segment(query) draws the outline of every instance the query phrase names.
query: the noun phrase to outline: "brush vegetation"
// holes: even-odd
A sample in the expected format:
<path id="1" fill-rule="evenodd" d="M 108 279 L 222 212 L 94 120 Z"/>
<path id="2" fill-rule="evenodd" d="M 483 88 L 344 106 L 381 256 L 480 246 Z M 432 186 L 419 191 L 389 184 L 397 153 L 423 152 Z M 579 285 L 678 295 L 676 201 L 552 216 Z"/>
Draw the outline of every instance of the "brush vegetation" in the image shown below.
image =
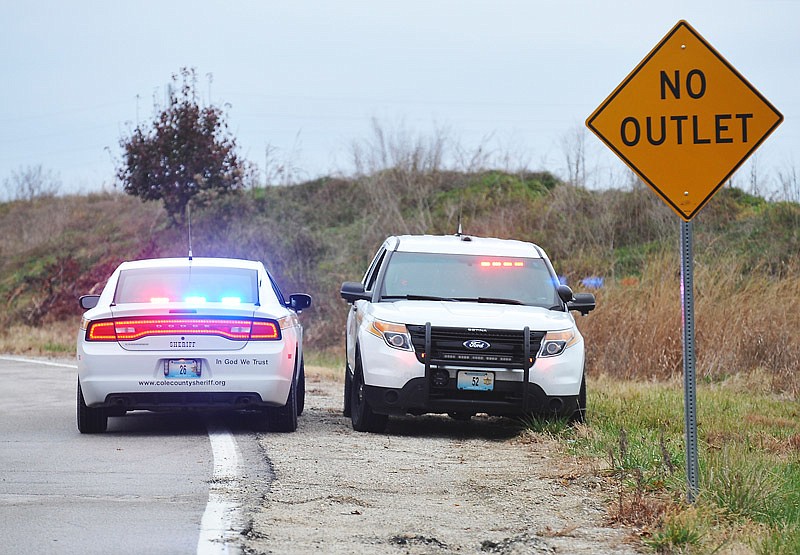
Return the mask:
<path id="1" fill-rule="evenodd" d="M 800 553 L 800 430 L 798 426 L 798 368 L 800 364 L 800 204 L 768 201 L 725 186 L 694 220 L 695 285 L 702 479 L 699 502 L 685 506 L 681 385 L 682 364 L 678 218 L 648 189 L 589 190 L 563 182 L 548 172 L 444 171 L 430 150 L 411 150 L 411 156 L 349 178 L 330 177 L 290 186 L 262 187 L 224 193 L 203 190 L 192 202 L 193 255 L 262 259 L 286 293 L 309 292 L 315 304 L 302 315 L 310 357 L 326 366 L 343 367 L 343 326 L 348 308 L 338 295 L 342 281 L 359 280 L 376 249 L 387 235 L 409 233 L 451 234 L 457 230 L 459 213 L 465 233 L 533 241 L 549 252 L 556 269 L 577 292 L 596 284 L 597 310 L 578 321 L 587 341 L 590 421 L 586 426 L 549 429 L 580 455 L 595 457 L 599 472 L 619 487 L 612 511 L 617 521 L 642 526 L 645 542 L 659 552 L 721 552 Z M 20 354 L 71 355 L 79 316 L 78 295 L 99 291 L 115 266 L 123 260 L 188 254 L 186 229 L 173 224 L 161 205 L 113 192 L 29 199 L 0 204 L 0 296 L 5 308 L 0 315 L 0 350 Z"/>
<path id="2" fill-rule="evenodd" d="M 630 381 L 601 376 L 589 382 L 590 422 L 572 427 L 563 422 L 529 422 L 529 429 L 561 439 L 565 450 L 581 459 L 595 461 L 588 472 L 604 481 L 610 495 L 609 518 L 612 523 L 626 525 L 640 531 L 640 540 L 657 553 L 706 553 L 782 555 L 800 554 L 800 408 L 793 399 L 770 392 L 768 375 L 754 373 L 733 375 L 717 383 L 701 383 L 698 389 L 698 432 L 700 439 L 700 493 L 694 504 L 688 504 L 685 465 L 682 383 L 678 380 L 654 382 Z M 584 469 L 569 475 L 569 479 L 580 480 L 588 470 Z"/>

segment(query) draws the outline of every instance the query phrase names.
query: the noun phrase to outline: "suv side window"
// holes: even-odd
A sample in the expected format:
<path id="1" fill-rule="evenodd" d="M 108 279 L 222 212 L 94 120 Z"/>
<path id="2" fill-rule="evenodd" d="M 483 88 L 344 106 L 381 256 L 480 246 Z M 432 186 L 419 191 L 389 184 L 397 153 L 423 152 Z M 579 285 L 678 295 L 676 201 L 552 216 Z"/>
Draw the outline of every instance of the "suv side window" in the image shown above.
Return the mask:
<path id="1" fill-rule="evenodd" d="M 381 266 L 386 254 L 386 249 L 382 248 L 381 249 L 374 259 L 364 278 L 364 283 L 365 291 L 371 291 L 374 287 Z"/>

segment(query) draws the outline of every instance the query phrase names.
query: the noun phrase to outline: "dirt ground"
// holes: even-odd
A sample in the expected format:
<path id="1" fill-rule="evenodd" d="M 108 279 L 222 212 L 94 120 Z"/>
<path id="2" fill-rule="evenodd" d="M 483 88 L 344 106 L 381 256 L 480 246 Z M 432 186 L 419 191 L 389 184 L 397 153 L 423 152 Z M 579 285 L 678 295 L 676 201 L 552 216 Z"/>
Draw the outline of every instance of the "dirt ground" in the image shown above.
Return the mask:
<path id="1" fill-rule="evenodd" d="M 602 482 L 559 451 L 555 442 L 539 434 L 523 433 L 513 420 L 479 416 L 463 423 L 444 416 L 391 418 L 386 434 L 354 433 L 347 418 L 341 416 L 342 384 L 309 369 L 306 408 L 295 434 L 262 434 L 259 440 L 273 471 L 272 482 L 247 512 L 253 518 L 244 540 L 244 553 L 407 554 L 637 554 L 631 531 L 604 525 L 610 492 L 599 486 Z"/>

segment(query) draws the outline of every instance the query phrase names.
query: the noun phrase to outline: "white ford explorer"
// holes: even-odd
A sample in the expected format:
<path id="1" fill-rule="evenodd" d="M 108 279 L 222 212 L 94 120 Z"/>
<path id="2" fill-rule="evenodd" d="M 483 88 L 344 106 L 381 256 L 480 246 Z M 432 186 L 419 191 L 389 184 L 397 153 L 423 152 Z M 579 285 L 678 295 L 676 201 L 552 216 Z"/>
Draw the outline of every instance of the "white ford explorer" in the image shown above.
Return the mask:
<path id="1" fill-rule="evenodd" d="M 532 243 L 455 234 L 451 236 L 390 236 L 380 247 L 361 282 L 344 282 L 340 294 L 352 307 L 347 317 L 344 410 L 356 431 L 384 431 L 389 415 L 444 413 L 458 419 L 468 419 L 478 413 L 508 416 L 555 415 L 582 422 L 586 412 L 586 389 L 584 373 L 584 343 L 570 310 L 586 314 L 596 307 L 593 294 L 574 294 L 570 288 L 561 284 L 544 250 Z"/>

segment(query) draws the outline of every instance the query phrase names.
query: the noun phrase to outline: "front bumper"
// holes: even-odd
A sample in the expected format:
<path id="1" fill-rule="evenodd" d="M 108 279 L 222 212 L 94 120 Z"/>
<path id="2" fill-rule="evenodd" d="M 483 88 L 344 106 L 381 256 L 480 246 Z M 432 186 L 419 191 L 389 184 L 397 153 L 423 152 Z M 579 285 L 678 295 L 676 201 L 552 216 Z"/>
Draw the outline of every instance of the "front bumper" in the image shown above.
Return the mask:
<path id="1" fill-rule="evenodd" d="M 523 394 L 523 383 L 517 382 L 497 381 L 493 391 L 469 391 L 457 390 L 454 383 L 449 387 L 439 388 L 429 386 L 424 377 L 412 379 L 401 388 L 390 388 L 365 385 L 364 390 L 366 400 L 375 413 L 395 415 L 435 413 L 464 413 L 471 414 L 484 413 L 497 416 L 523 416 L 533 413 L 545 415 L 557 415 L 568 417 L 578 408 L 578 395 L 548 396 L 537 384 L 528 384 L 527 391 Z"/>
<path id="2" fill-rule="evenodd" d="M 395 349 L 388 347 L 383 340 L 365 332 L 360 338 L 360 354 L 363 365 L 364 383 L 369 386 L 378 386 L 384 388 L 403 389 L 412 379 L 426 377 L 426 365 L 421 363 L 414 352 Z M 578 396 L 584 373 L 584 344 L 582 338 L 578 343 L 568 348 L 560 356 L 546 357 L 537 357 L 528 372 L 528 380 L 530 384 L 538 386 L 547 397 L 561 397 Z M 519 385 L 523 380 L 524 370 L 498 367 L 461 366 L 457 364 L 439 364 L 431 364 L 430 373 L 440 367 L 448 370 L 451 380 L 455 380 L 457 371 L 464 370 L 490 371 L 495 373 L 496 387 L 504 387 L 503 382 L 515 382 Z"/>
<path id="3" fill-rule="evenodd" d="M 535 357 L 532 365 L 527 369 L 515 358 L 516 367 L 504 367 L 502 362 L 484 365 L 472 359 L 469 364 L 442 360 L 441 351 L 426 349 L 426 345 L 414 345 L 415 352 L 388 347 L 383 340 L 370 334 L 362 334 L 360 349 L 366 398 L 373 410 L 379 414 L 468 413 L 486 413 L 494 415 L 516 416 L 534 413 L 570 416 L 576 410 L 584 371 L 584 346 L 582 338 L 559 355 L 548 357 L 536 356 L 539 349 L 539 337 L 534 341 L 528 356 Z M 461 390 L 457 388 L 458 373 L 463 370 L 491 372 L 494 376 L 492 391 Z M 427 357 L 417 352 L 433 352 L 429 363 L 422 363 Z M 450 341 L 450 344 L 459 344 L 463 337 Z"/>

